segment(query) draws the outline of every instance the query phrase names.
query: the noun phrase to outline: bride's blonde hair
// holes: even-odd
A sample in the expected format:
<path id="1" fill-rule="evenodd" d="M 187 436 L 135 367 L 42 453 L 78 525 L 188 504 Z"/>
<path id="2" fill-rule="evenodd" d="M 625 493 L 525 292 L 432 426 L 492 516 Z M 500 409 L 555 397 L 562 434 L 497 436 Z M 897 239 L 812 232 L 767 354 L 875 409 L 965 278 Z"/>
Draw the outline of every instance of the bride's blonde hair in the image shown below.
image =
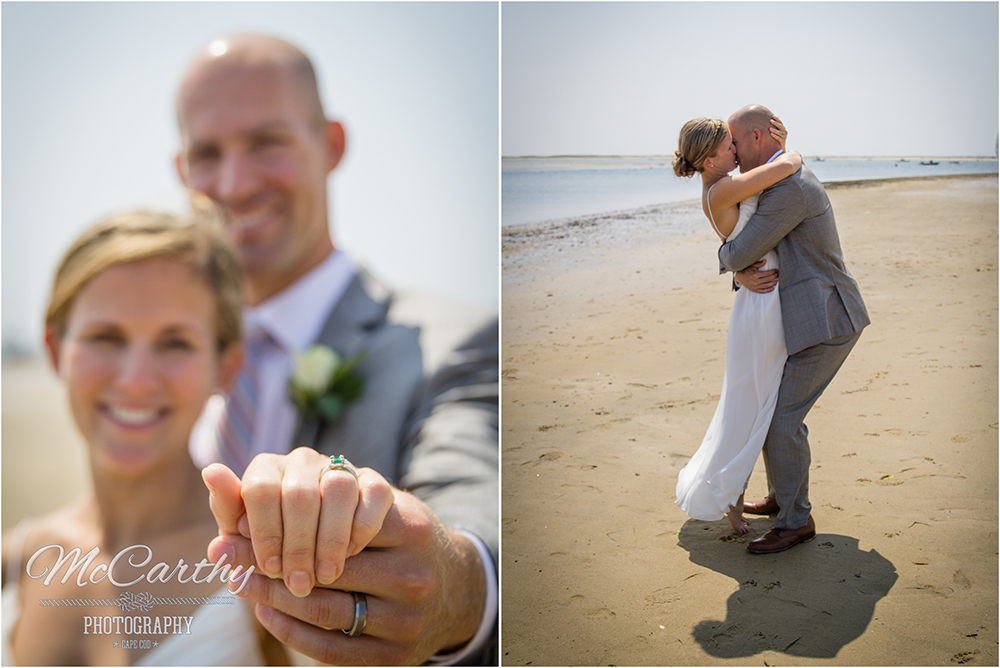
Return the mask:
<path id="1" fill-rule="evenodd" d="M 241 315 L 243 302 L 242 274 L 235 252 L 224 237 L 222 215 L 217 206 L 206 196 L 190 192 L 190 209 L 182 212 L 159 210 L 134 210 L 111 215 L 84 231 L 68 250 L 60 263 L 54 280 L 45 322 L 61 338 L 64 334 L 72 305 L 80 292 L 97 274 L 112 266 L 160 257 L 175 258 L 187 264 L 208 286 L 216 300 L 216 341 L 219 352 L 242 337 Z"/>
<path id="2" fill-rule="evenodd" d="M 679 147 L 675 152 L 673 167 L 675 174 L 682 177 L 689 177 L 703 170 L 705 160 L 716 153 L 727 135 L 728 129 L 726 122 L 719 119 L 696 118 L 689 121 L 682 127 L 678 141 Z"/>

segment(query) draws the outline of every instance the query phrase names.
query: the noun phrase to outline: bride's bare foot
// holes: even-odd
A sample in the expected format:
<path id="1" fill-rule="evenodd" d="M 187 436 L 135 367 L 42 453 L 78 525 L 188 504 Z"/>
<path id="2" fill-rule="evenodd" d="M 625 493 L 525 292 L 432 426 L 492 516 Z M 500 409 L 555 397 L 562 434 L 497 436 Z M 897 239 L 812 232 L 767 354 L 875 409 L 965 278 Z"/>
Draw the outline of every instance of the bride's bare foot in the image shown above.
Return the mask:
<path id="1" fill-rule="evenodd" d="M 743 495 L 741 495 L 737 501 L 729 510 L 726 515 L 735 532 L 740 535 L 746 534 L 750 528 L 748 520 L 743 517 Z"/>

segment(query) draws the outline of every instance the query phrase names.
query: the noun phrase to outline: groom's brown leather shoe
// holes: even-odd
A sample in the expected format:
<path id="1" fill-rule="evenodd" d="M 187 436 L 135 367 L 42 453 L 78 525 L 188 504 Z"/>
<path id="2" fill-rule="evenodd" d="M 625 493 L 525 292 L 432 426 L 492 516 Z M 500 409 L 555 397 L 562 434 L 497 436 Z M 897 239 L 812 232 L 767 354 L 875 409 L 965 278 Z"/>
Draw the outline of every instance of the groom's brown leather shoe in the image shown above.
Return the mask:
<path id="1" fill-rule="evenodd" d="M 743 510 L 744 513 L 763 515 L 777 514 L 780 510 L 776 500 L 767 496 L 764 500 L 756 502 L 744 503 Z"/>
<path id="2" fill-rule="evenodd" d="M 806 542 L 813 539 L 816 535 L 814 522 L 811 516 L 803 527 L 794 530 L 782 529 L 773 529 L 762 537 L 750 542 L 747 546 L 747 550 L 754 554 L 768 554 L 786 550 L 802 542 Z"/>

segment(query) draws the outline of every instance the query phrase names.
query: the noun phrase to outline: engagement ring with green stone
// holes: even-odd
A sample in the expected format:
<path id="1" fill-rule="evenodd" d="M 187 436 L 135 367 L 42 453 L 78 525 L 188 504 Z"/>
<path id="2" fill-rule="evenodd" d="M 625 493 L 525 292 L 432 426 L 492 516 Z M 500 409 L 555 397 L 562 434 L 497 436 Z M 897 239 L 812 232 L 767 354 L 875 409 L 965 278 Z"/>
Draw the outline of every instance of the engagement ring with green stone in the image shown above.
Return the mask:
<path id="1" fill-rule="evenodd" d="M 330 456 L 330 462 L 327 468 L 323 472 L 338 470 L 342 470 L 347 472 L 354 476 L 360 485 L 358 474 L 349 464 L 343 455 Z"/>

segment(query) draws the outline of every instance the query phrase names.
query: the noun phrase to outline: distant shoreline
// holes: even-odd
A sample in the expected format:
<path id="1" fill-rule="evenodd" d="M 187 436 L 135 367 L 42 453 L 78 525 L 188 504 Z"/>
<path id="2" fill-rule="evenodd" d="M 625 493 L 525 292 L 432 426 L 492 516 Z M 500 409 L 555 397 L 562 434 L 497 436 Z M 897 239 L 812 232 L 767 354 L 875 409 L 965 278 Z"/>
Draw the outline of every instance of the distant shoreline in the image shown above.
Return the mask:
<path id="1" fill-rule="evenodd" d="M 932 174 L 908 177 L 897 177 L 877 179 L 860 179 L 854 180 L 822 182 L 825 189 L 837 189 L 870 186 L 906 181 L 907 182 L 922 182 L 932 180 L 972 180 L 998 176 L 998 172 L 985 172 L 976 174 Z"/>
<path id="2" fill-rule="evenodd" d="M 584 215 L 571 216 L 526 224 L 501 227 L 501 254 L 505 256 L 520 251 L 525 240 L 530 239 L 532 248 L 544 242 L 565 238 L 566 233 L 571 229 L 578 231 L 593 228 L 602 222 L 607 223 L 612 221 L 653 222 L 670 213 L 702 216 L 699 199 L 689 199 Z M 978 180 L 999 177 L 997 172 L 976 174 L 952 174 L 938 175 L 930 174 L 922 176 L 823 182 L 824 187 L 830 190 L 841 190 L 881 186 L 897 182 L 922 183 L 937 180 Z"/>
<path id="3" fill-rule="evenodd" d="M 817 157 L 827 160 L 884 160 L 895 161 L 906 160 L 910 161 L 917 160 L 951 160 L 974 161 L 993 161 L 998 160 L 997 156 L 992 157 L 986 156 L 902 156 L 898 157 L 886 156 L 829 156 L 812 154 L 804 156 L 805 162 L 816 161 Z M 643 160 L 672 160 L 674 156 L 668 155 L 556 155 L 542 156 L 530 155 L 528 156 L 502 156 L 500 160 L 541 160 L 574 159 Z"/>

